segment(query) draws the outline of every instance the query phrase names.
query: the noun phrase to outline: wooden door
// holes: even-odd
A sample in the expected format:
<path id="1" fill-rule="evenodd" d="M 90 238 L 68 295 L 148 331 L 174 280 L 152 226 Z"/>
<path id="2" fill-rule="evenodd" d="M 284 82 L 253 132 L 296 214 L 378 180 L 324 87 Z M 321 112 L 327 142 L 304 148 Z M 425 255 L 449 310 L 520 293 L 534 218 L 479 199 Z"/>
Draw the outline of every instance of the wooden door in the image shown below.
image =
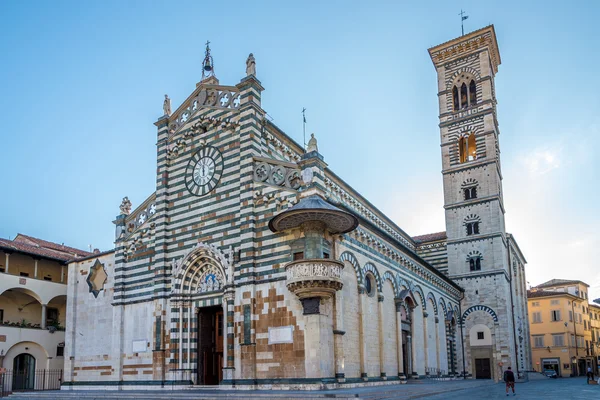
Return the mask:
<path id="1" fill-rule="evenodd" d="M 475 378 L 478 379 L 491 379 L 491 375 L 490 360 L 489 358 L 477 358 L 479 359 L 475 359 Z"/>
<path id="2" fill-rule="evenodd" d="M 215 331 L 216 351 L 215 357 L 217 373 L 218 377 L 218 382 L 221 382 L 223 378 L 222 374 L 223 362 L 223 342 L 224 326 L 223 313 L 222 311 L 218 311 L 215 316 L 216 327 Z"/>

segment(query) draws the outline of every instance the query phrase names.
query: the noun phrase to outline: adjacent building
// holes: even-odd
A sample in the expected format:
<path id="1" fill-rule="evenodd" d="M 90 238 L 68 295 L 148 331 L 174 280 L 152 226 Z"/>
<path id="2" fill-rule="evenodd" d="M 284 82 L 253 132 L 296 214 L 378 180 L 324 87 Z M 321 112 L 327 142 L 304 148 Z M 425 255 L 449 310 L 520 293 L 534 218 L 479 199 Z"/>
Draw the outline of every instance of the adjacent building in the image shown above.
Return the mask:
<path id="1" fill-rule="evenodd" d="M 41 382 L 36 382 L 35 370 L 62 370 L 64 362 L 65 328 L 66 321 L 67 265 L 73 259 L 89 255 L 92 253 L 20 234 L 12 240 L 0 239 L 0 367 L 8 369 L 9 379 L 15 378 L 14 387 L 12 381 L 4 381 L 5 389 L 30 389 L 41 386 Z M 58 383 L 59 374 L 53 374 Z"/>
<path id="2" fill-rule="evenodd" d="M 500 379 L 508 365 L 518 372 L 530 369 L 529 330 L 526 314 L 524 258 L 513 237 L 505 231 L 494 79 L 501 61 L 493 27 L 489 26 L 428 50 L 437 72 L 447 232 L 412 238 L 329 167 L 313 135 L 305 149 L 268 119 L 260 101 L 263 90 L 252 54 L 246 60 L 246 75 L 237 85 L 222 85 L 216 77 L 208 46 L 203 66 L 203 79 L 173 113 L 167 96 L 157 123 L 156 188 L 135 210 L 125 197 L 116 223 L 115 250 L 70 262 L 68 270 L 65 388 L 92 387 L 128 388 L 196 383 L 202 385 L 222 384 L 242 388 L 276 387 L 295 388 L 338 387 L 342 385 L 398 382 L 426 377 L 463 375 L 486 379 Z"/>
<path id="3" fill-rule="evenodd" d="M 599 376 L 600 374 L 600 305 L 593 303 L 589 303 L 589 315 L 591 327 L 591 351 L 593 358 L 594 365 L 594 369 Z"/>
<path id="4" fill-rule="evenodd" d="M 585 375 L 588 367 L 597 368 L 597 330 L 594 325 L 598 326 L 598 307 L 589 305 L 588 292 L 589 285 L 581 281 L 573 280 L 554 279 L 535 287 L 528 291 L 528 303 L 530 323 L 533 362 L 535 370 L 553 369 L 561 376 L 576 376 Z"/>

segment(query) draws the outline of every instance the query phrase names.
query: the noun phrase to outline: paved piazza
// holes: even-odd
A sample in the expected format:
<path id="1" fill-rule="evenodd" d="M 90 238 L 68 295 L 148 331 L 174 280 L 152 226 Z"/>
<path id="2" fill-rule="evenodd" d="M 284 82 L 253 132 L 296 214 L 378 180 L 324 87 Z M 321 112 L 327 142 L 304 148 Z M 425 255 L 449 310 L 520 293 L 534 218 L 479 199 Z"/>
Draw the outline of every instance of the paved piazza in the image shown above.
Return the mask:
<path id="1" fill-rule="evenodd" d="M 438 382 L 428 381 L 398 386 L 365 387 L 345 390 L 317 391 L 232 391 L 213 389 L 198 389 L 175 391 L 82 391 L 62 392 L 52 391 L 16 394 L 8 397 L 13 400 L 68 399 L 95 399 L 110 400 L 145 399 L 168 400 L 217 399 L 229 398 L 238 399 L 317 399 L 321 398 L 382 400 L 387 399 L 397 399 L 402 400 L 426 398 L 431 400 L 440 399 L 484 399 L 488 400 L 506 398 L 504 384 L 488 381 L 468 380 L 466 381 Z M 600 399 L 600 385 L 586 385 L 585 378 L 558 379 L 533 380 L 526 383 L 517 383 L 516 388 L 517 394 L 514 398 L 525 399 L 563 400 L 590 399 Z"/>

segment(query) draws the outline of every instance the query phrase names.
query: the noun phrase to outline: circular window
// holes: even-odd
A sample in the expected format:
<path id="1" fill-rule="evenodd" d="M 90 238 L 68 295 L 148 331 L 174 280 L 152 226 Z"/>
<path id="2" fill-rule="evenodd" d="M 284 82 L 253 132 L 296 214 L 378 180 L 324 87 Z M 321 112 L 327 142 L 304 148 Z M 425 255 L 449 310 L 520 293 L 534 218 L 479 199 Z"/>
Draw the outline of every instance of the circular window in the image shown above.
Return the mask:
<path id="1" fill-rule="evenodd" d="M 373 296 L 374 294 L 374 289 L 373 291 L 374 284 L 373 279 L 374 279 L 372 275 L 368 274 L 365 278 L 365 288 L 366 292 L 369 296 Z"/>

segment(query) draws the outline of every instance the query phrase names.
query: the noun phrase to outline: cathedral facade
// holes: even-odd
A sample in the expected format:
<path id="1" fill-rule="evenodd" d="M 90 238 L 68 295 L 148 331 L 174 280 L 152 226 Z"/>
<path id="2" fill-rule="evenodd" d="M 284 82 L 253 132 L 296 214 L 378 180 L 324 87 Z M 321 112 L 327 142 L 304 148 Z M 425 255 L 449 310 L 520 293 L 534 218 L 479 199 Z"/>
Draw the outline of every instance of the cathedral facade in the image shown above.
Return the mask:
<path id="1" fill-rule="evenodd" d="M 74 261 L 69 266 L 64 388 L 99 387 L 126 388 L 198 384 L 243 388 L 283 387 L 312 389 L 348 385 L 395 383 L 432 376 L 461 376 L 498 379 L 506 365 L 522 371 L 530 368 L 528 321 L 526 317 L 524 258 L 504 226 L 494 80 L 500 60 L 493 27 L 487 27 L 429 50 L 438 74 L 447 232 L 412 238 L 330 169 L 313 136 L 305 150 L 269 120 L 261 105 L 262 88 L 252 54 L 247 61 L 247 76 L 234 86 L 221 85 L 215 76 L 208 48 L 203 68 L 208 74 L 174 113 L 166 96 L 163 116 L 157 122 L 156 190 L 134 210 L 125 197 L 116 224 L 115 250 Z"/>

